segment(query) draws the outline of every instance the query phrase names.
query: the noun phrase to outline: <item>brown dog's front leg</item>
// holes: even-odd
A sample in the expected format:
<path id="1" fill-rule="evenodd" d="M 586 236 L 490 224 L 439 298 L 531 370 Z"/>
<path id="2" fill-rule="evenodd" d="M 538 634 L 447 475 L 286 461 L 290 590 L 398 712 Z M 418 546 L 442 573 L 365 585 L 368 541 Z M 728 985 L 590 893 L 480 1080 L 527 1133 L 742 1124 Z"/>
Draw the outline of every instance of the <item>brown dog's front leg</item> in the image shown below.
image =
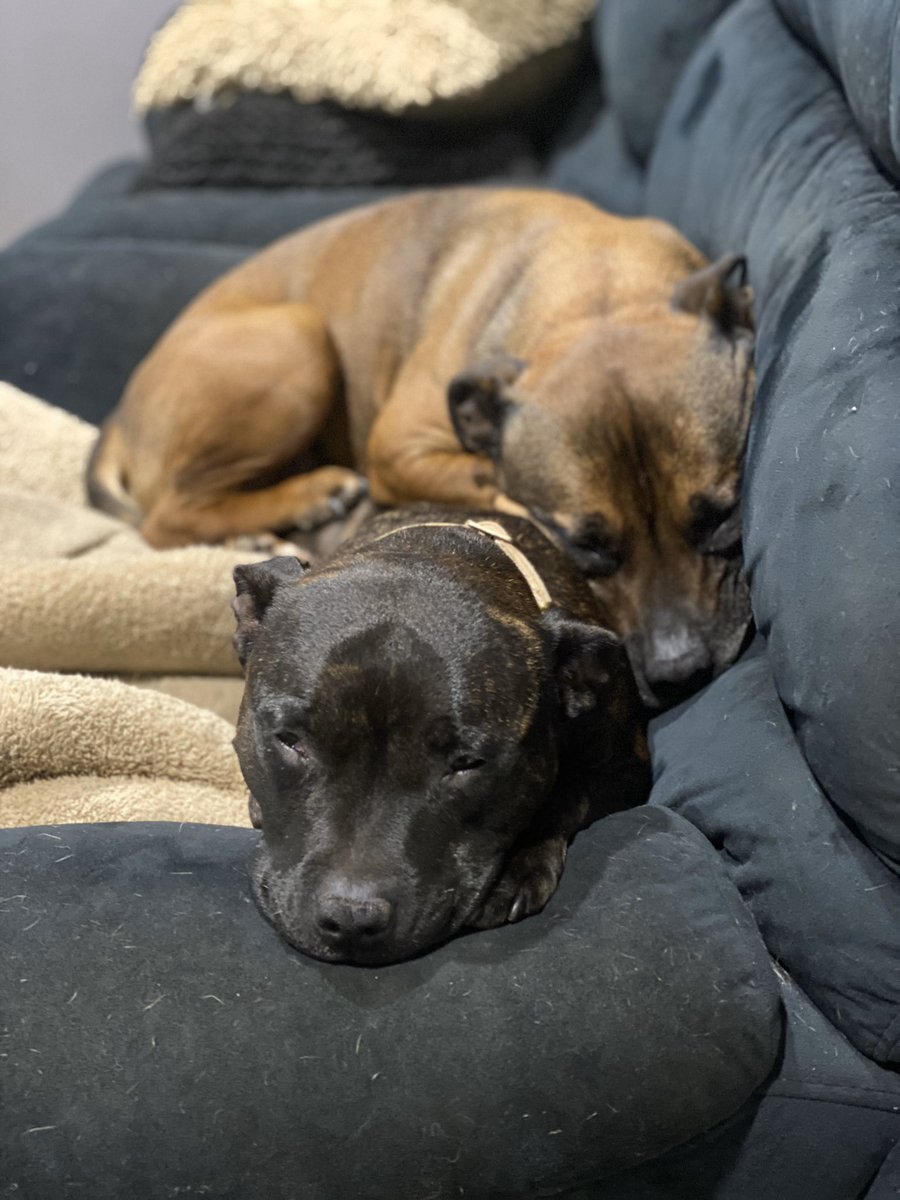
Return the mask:
<path id="1" fill-rule="evenodd" d="M 385 505 L 424 502 L 471 508 L 492 508 L 497 494 L 492 463 L 488 458 L 466 452 L 457 441 L 450 423 L 443 394 L 432 391 L 417 393 L 407 385 L 401 394 L 393 396 L 380 414 L 371 432 L 367 449 L 367 472 L 373 501 Z"/>
<path id="2" fill-rule="evenodd" d="M 497 492 L 496 486 L 489 480 L 491 464 L 464 452 L 430 452 L 397 453 L 385 458 L 369 458 L 369 480 L 373 501 L 383 505 L 396 505 L 413 502 L 427 502 L 465 508 L 492 509 Z"/>
<path id="3" fill-rule="evenodd" d="M 349 468 L 326 466 L 268 487 L 246 492 L 234 492 L 195 500 L 168 492 L 153 508 L 141 527 L 141 533 L 150 544 L 158 548 L 176 547 L 199 542 L 219 542 L 229 537 L 269 532 L 282 533 L 309 532 L 350 512 L 367 493 L 366 480 Z"/>

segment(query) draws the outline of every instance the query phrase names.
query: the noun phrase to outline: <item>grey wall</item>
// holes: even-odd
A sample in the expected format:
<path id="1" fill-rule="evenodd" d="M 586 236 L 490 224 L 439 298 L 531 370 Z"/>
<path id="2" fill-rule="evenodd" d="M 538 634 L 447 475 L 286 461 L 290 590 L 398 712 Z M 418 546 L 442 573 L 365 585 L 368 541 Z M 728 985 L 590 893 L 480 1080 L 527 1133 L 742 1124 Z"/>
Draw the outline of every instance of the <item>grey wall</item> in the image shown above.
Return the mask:
<path id="1" fill-rule="evenodd" d="M 175 6 L 175 0 L 0 0 L 0 246 L 35 223 L 54 215 L 97 167 L 113 158 L 141 153 L 141 134 L 130 112 L 130 88 L 150 35 Z"/>

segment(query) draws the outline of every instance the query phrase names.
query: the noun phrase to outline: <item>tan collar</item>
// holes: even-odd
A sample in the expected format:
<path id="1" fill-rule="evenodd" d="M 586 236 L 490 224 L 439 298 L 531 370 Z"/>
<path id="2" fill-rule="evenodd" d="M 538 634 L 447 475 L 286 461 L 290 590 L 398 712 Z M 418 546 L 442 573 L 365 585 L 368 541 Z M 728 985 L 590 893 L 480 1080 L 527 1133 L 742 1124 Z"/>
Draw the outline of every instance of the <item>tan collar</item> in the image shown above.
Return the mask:
<path id="1" fill-rule="evenodd" d="M 526 555 L 514 543 L 512 537 L 500 523 L 492 520 L 476 520 L 470 519 L 463 522 L 423 522 L 410 525 L 400 526 L 385 533 L 374 539 L 373 543 L 393 535 L 410 529 L 443 527 L 466 528 L 472 529 L 492 539 L 500 550 L 511 560 L 525 580 L 540 611 L 546 611 L 552 604 L 551 595 L 538 571 Z"/>

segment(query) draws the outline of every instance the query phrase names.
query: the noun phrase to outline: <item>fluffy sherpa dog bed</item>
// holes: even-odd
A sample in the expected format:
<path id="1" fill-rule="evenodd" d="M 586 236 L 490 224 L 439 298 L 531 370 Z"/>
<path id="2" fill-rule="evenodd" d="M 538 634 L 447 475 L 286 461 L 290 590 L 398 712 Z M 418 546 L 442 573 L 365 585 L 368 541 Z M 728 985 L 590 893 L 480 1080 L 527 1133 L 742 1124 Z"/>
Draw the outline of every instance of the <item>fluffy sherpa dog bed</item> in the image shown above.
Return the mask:
<path id="1" fill-rule="evenodd" d="M 396 112 L 475 94 L 536 55 L 571 43 L 596 6 L 595 0 L 516 0 L 385 0 L 221 0 L 187 0 L 154 38 L 134 90 L 139 111 L 186 101 L 205 100 L 228 90 L 288 91 L 301 102 L 332 100 L 349 107 Z"/>

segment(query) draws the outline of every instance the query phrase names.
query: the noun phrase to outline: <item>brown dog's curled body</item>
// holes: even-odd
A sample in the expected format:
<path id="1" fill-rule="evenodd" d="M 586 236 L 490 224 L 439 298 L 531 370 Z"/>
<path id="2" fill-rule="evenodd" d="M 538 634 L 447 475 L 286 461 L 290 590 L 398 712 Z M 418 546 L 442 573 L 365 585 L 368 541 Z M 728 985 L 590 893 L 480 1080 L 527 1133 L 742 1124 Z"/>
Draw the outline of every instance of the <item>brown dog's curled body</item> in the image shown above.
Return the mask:
<path id="1" fill-rule="evenodd" d="M 696 249 L 664 222 L 615 218 L 581 200 L 539 190 L 454 189 L 412 195 L 330 219 L 273 244 L 222 278 L 193 301 L 134 372 L 120 406 L 107 423 L 90 468 L 90 488 L 95 504 L 131 515 L 152 545 L 169 546 L 260 532 L 310 529 L 351 508 L 365 490 L 362 471 L 378 504 L 420 501 L 480 508 L 524 506 L 572 550 L 612 613 L 614 626 L 628 643 L 645 694 L 723 667 L 739 646 L 749 612 L 732 554 L 739 538 L 738 489 L 752 389 L 750 291 L 731 279 L 743 262 L 734 256 L 710 267 Z"/>

